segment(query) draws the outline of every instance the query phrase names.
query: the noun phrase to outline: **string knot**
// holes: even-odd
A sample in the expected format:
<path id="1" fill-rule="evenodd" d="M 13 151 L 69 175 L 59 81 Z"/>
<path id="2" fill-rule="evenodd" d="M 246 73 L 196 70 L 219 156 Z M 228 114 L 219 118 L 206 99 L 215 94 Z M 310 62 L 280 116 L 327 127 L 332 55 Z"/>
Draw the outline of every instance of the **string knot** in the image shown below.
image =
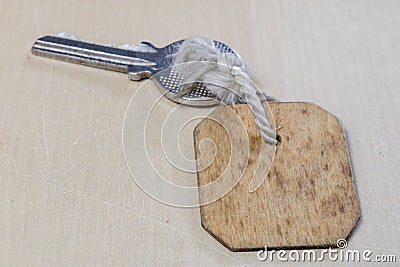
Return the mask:
<path id="1" fill-rule="evenodd" d="M 268 98 L 266 94 L 257 89 L 246 70 L 244 62 L 238 57 L 232 53 L 222 53 L 215 45 L 213 40 L 203 37 L 193 37 L 185 40 L 181 45 L 177 54 L 175 61 L 176 68 L 183 78 L 183 83 L 198 82 L 205 82 L 207 90 L 216 96 L 222 102 L 228 104 L 236 104 L 243 101 L 249 105 L 255 117 L 258 126 L 259 126 L 262 138 L 268 143 L 273 145 L 277 144 L 276 134 L 269 121 L 262 105 L 262 101 Z M 189 62 L 198 62 L 203 64 L 183 64 Z M 205 62 L 211 64 L 204 64 Z"/>

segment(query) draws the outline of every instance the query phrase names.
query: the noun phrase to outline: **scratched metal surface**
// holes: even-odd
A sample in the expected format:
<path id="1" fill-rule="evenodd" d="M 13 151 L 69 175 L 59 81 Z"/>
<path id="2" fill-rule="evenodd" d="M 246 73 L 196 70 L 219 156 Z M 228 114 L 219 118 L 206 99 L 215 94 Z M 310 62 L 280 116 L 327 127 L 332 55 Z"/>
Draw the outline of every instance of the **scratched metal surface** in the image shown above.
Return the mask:
<path id="1" fill-rule="evenodd" d="M 399 160 L 400 142 L 398 138 L 400 121 L 399 97 L 400 69 L 400 1 L 236 1 L 227 3 L 211 1 L 175 1 L 162 3 L 158 1 L 127 1 L 117 5 L 112 1 L 96 1 L 96 5 L 83 1 L 4 1 L 0 2 L 1 52 L 0 63 L 0 266 L 22 266 L 162 265 L 232 265 L 259 264 L 256 253 L 231 253 L 201 229 L 198 209 L 178 209 L 164 205 L 146 196 L 133 182 L 126 167 L 122 151 L 121 136 L 123 118 L 130 99 L 141 85 L 129 81 L 124 75 L 30 56 L 30 47 L 38 36 L 66 31 L 95 42 L 121 44 L 149 40 L 159 46 L 195 34 L 205 34 L 227 43 L 239 52 L 249 65 L 261 88 L 283 100 L 302 100 L 317 103 L 340 117 L 347 131 L 356 183 L 363 217 L 348 243 L 351 249 L 369 249 L 378 254 L 399 254 Z M 184 144 L 191 146 L 189 137 Z"/>

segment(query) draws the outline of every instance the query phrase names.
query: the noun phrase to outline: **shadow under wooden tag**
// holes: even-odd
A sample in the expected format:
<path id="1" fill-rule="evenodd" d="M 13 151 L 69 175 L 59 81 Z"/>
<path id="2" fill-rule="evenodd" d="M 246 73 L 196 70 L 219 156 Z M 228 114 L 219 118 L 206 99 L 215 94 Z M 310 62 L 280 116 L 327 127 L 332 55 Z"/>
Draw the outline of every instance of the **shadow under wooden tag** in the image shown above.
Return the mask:
<path id="1" fill-rule="evenodd" d="M 255 192 L 249 193 L 250 180 L 261 177 L 253 177 L 258 157 L 254 151 L 259 151 L 259 147 L 267 144 L 262 140 L 253 115 L 247 105 L 224 106 L 217 109 L 209 117 L 219 117 L 219 122 L 208 118 L 204 119 L 194 130 L 194 143 L 197 166 L 208 166 L 204 168 L 198 168 L 198 185 L 202 186 L 216 181 L 229 167 L 231 172 L 239 172 L 243 174 L 241 178 L 228 193 L 215 201 L 200 207 L 202 227 L 231 251 L 245 251 L 262 249 L 266 246 L 270 248 L 303 248 L 336 247 L 337 240 L 347 238 L 359 219 L 360 213 L 355 187 L 353 181 L 351 168 L 344 130 L 340 121 L 332 114 L 312 103 L 296 102 L 275 102 L 269 104 L 281 141 L 276 148 L 275 157 L 270 170 L 261 186 Z M 248 158 L 243 157 L 243 161 L 228 165 L 231 154 L 230 137 L 221 125 L 232 123 L 226 114 L 233 111 L 240 117 L 247 132 L 247 148 L 250 152 Z M 212 159 L 210 153 L 201 153 L 201 141 L 211 139 L 216 149 Z M 200 204 L 206 196 L 207 192 L 199 190 Z"/>

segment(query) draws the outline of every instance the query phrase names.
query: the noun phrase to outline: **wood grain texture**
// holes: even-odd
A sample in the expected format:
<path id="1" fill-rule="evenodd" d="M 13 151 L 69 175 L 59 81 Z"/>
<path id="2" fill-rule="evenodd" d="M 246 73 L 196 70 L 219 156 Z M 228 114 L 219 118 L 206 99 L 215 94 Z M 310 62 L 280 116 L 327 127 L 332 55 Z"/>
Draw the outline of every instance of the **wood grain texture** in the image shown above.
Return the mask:
<path id="1" fill-rule="evenodd" d="M 180 209 L 164 205 L 147 196 L 134 184 L 124 161 L 121 136 L 124 115 L 130 100 L 142 83 L 130 82 L 125 75 L 31 56 L 30 48 L 37 37 L 66 31 L 86 40 L 102 44 L 136 44 L 146 39 L 159 47 L 194 34 L 206 35 L 224 42 L 236 50 L 246 62 L 258 86 L 282 100 L 311 101 L 320 105 L 339 117 L 346 127 L 362 217 L 349 242 L 349 249 L 368 249 L 377 254 L 397 254 L 399 259 L 400 243 L 399 221 L 400 155 L 399 127 L 400 123 L 400 30 L 400 0 L 353 0 L 343 1 L 325 0 L 259 0 L 249 1 L 145 0 L 98 1 L 56 0 L 15 1 L 0 0 L 1 58 L 0 63 L 0 266 L 258 266 L 257 253 L 232 253 L 200 227 L 200 215 L 198 209 Z M 180 138 L 190 160 L 194 158 L 192 130 Z M 196 174 L 189 173 L 184 178 L 196 185 Z M 337 266 L 337 263 L 326 261 L 323 266 Z M 185 114 L 198 115 L 189 107 Z M 171 170 L 166 168 L 161 171 L 171 177 Z M 173 138 L 171 133 L 165 132 L 166 138 Z"/>
<path id="2" fill-rule="evenodd" d="M 200 166 L 211 161 L 209 153 L 200 153 L 200 142 L 204 139 L 210 139 L 214 141 L 216 148 L 224 152 L 217 154 L 210 165 L 198 173 L 199 185 L 205 185 L 211 183 L 228 171 L 232 173 L 239 173 L 246 169 L 241 179 L 231 191 L 219 200 L 201 207 L 201 221 L 204 228 L 232 251 L 256 250 L 267 246 L 271 248 L 298 248 L 335 246 L 338 239 L 347 238 L 360 217 L 358 202 L 353 180 L 344 130 L 340 121 L 332 114 L 312 103 L 292 102 L 294 103 L 271 103 L 271 108 L 282 142 L 277 146 L 274 161 L 264 183 L 254 193 L 249 193 L 248 187 L 257 166 L 260 147 L 266 145 L 262 140 L 252 114 L 247 105 L 218 108 L 210 117 L 219 119 L 218 123 L 213 119 L 205 119 L 196 127 L 194 135 L 196 156 Z M 227 153 L 231 147 L 231 140 L 241 133 L 232 133 L 234 137 L 230 138 L 222 126 L 236 123 L 228 118 L 232 110 L 239 116 L 246 128 L 250 147 L 250 156 L 235 164 L 227 165 L 232 153 L 244 154 L 247 136 L 243 136 L 241 149 Z M 206 192 L 200 191 L 200 200 L 207 197 Z"/>

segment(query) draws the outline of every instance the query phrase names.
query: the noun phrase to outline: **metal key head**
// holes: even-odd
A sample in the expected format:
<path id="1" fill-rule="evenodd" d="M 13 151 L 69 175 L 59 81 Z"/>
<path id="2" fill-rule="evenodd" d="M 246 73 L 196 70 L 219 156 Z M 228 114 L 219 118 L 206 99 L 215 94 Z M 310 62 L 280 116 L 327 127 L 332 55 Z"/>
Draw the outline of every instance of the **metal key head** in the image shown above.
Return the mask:
<path id="1" fill-rule="evenodd" d="M 151 78 L 156 82 L 157 86 L 166 97 L 175 102 L 193 106 L 207 106 L 219 104 L 217 97 L 207 90 L 207 83 L 195 82 L 189 85 L 183 84 L 182 83 L 183 78 L 174 66 L 175 62 L 175 59 L 180 47 L 184 40 L 180 40 L 162 48 L 158 48 L 147 42 L 143 42 L 158 51 L 155 61 L 156 65 L 152 66 L 130 66 L 128 69 L 128 75 L 131 80 L 137 81 L 147 78 Z M 217 49 L 219 49 L 221 53 L 231 53 L 240 58 L 240 56 L 231 48 L 223 43 L 214 40 L 214 43 Z M 186 94 L 182 94 L 183 91 L 188 91 Z"/>

